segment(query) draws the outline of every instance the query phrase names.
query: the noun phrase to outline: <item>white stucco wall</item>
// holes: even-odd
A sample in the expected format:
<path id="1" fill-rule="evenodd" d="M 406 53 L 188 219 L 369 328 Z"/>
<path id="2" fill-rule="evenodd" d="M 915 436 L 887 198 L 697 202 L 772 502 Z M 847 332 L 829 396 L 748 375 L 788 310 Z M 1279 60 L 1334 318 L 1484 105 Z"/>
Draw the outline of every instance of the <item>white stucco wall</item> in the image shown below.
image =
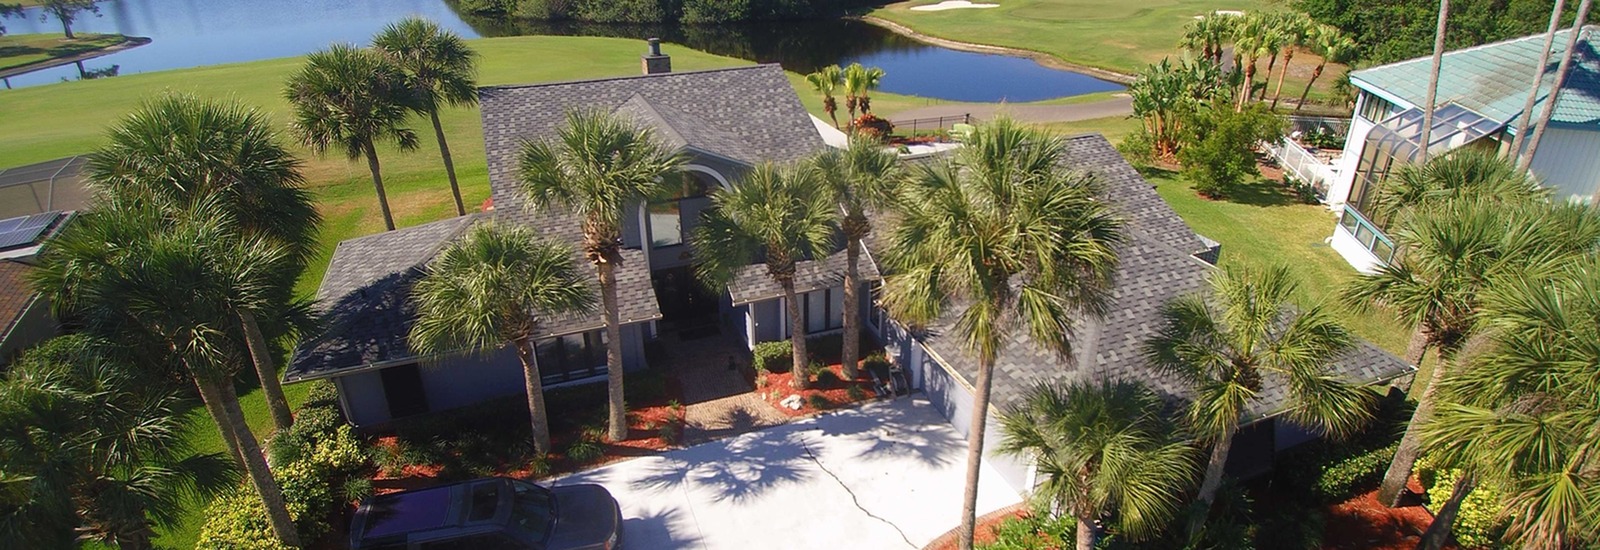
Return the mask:
<path id="1" fill-rule="evenodd" d="M 1542 137 L 1531 168 L 1551 190 L 1555 199 L 1592 203 L 1600 191 L 1600 130 L 1579 129 L 1553 126 L 1548 129 Z"/>
<path id="2" fill-rule="evenodd" d="M 954 375 L 937 362 L 920 344 L 914 344 L 907 363 L 903 363 L 907 369 L 918 371 L 922 389 L 934 407 L 949 420 L 954 429 L 964 437 L 969 437 L 971 433 L 974 396 L 972 389 L 957 381 Z M 1000 475 L 1012 489 L 1024 494 L 1031 491 L 1034 479 L 1032 462 L 1022 458 L 999 454 L 993 451 L 999 444 L 1001 436 L 998 419 L 991 413 L 986 421 L 984 462 Z"/>

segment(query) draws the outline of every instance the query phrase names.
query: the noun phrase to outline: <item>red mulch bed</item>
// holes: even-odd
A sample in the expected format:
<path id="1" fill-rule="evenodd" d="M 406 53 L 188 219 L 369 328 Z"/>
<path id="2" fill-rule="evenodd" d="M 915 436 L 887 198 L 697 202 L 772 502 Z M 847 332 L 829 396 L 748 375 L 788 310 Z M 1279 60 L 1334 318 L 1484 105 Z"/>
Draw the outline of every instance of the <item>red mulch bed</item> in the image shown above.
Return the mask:
<path id="1" fill-rule="evenodd" d="M 1023 517 L 1030 513 L 1026 503 L 1019 503 L 978 518 L 974 536 L 974 545 L 992 543 L 995 539 L 994 529 L 1006 519 Z M 944 534 L 923 548 L 923 550 L 954 550 L 958 549 L 957 534 L 959 527 Z"/>
<path id="2" fill-rule="evenodd" d="M 837 408 L 861 401 L 872 399 L 874 395 L 870 376 L 863 370 L 858 370 L 859 376 L 852 380 L 844 380 L 841 364 L 832 364 L 825 368 L 833 373 L 833 377 L 823 377 L 826 381 L 812 380 L 807 390 L 797 390 L 793 388 L 793 374 L 789 372 L 767 373 L 765 387 L 758 385 L 756 392 L 775 408 L 790 417 L 802 417 Z M 781 405 L 781 401 L 797 392 L 802 398 L 801 409 L 795 410 Z M 816 408 L 811 401 L 819 395 L 830 403 L 823 409 Z M 848 388 L 852 386 L 860 387 L 862 399 L 851 399 Z"/>
<path id="3" fill-rule="evenodd" d="M 1324 548 L 1342 550 L 1412 550 L 1434 517 L 1421 504 L 1415 495 L 1422 490 L 1414 480 L 1410 487 L 1413 493 L 1401 507 L 1389 508 L 1379 503 L 1376 498 L 1376 491 L 1366 493 L 1347 501 L 1329 506 L 1325 509 L 1326 521 L 1324 536 Z M 1447 544 L 1444 548 L 1451 549 L 1459 548 L 1453 544 Z"/>

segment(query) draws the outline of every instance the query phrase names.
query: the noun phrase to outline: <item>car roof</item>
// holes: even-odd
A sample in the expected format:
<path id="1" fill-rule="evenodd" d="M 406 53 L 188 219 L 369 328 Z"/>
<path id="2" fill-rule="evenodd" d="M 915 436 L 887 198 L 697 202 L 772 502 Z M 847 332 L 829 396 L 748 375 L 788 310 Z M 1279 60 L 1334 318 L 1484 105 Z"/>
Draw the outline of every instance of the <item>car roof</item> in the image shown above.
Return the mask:
<path id="1" fill-rule="evenodd" d="M 373 539 L 439 528 L 456 523 L 458 514 L 455 504 L 457 491 L 464 484 L 455 484 L 439 487 L 391 494 L 373 497 L 365 509 L 363 539 Z"/>

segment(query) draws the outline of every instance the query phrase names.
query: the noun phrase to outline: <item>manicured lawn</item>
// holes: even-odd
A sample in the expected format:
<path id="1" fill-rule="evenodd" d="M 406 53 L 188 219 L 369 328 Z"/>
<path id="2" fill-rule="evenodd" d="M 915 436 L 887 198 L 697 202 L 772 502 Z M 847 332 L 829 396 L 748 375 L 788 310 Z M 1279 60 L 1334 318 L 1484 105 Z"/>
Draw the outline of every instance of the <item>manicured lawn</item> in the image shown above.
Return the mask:
<path id="1" fill-rule="evenodd" d="M 74 40 L 67 40 L 61 33 L 49 33 L 45 34 L 21 34 L 0 36 L 0 70 L 12 68 L 52 59 L 71 56 L 120 44 L 126 38 L 121 35 L 79 33 Z"/>
<path id="2" fill-rule="evenodd" d="M 1079 121 L 1042 124 L 1035 125 L 1041 128 L 1063 136 L 1070 136 L 1091 133 L 1102 134 L 1113 143 L 1120 143 L 1123 137 L 1139 128 L 1140 121 L 1131 117 L 1119 116 Z"/>
<path id="3" fill-rule="evenodd" d="M 996 8 L 935 11 L 911 11 L 911 6 L 935 4 L 938 0 L 909 0 L 874 10 L 871 15 L 899 23 L 924 34 L 965 42 L 1009 47 L 1046 53 L 1070 63 L 1130 74 L 1164 57 L 1176 56 L 1183 29 L 1194 17 L 1216 10 L 1281 10 L 1282 3 L 1262 0 L 1000 0 Z M 1312 54 L 1300 52 L 1293 63 L 1295 67 L 1284 87 L 1284 96 L 1297 98 L 1315 62 Z M 1312 97 L 1323 96 L 1340 69 L 1330 67 L 1320 80 Z M 1266 68 L 1263 60 L 1257 74 L 1258 82 Z"/>
<path id="4" fill-rule="evenodd" d="M 1410 331 L 1385 312 L 1375 311 L 1364 313 L 1351 312 L 1337 301 L 1337 294 L 1343 285 L 1358 274 L 1324 241 L 1331 235 L 1335 220 L 1323 206 L 1296 204 L 1271 183 L 1261 182 L 1252 185 L 1235 200 L 1215 201 L 1201 198 L 1188 183 L 1172 172 L 1148 169 L 1144 172 L 1160 194 L 1195 231 L 1222 243 L 1221 264 L 1267 265 L 1272 264 L 1287 266 L 1300 279 L 1304 303 L 1328 303 L 1356 334 L 1397 355 L 1403 354 Z"/>

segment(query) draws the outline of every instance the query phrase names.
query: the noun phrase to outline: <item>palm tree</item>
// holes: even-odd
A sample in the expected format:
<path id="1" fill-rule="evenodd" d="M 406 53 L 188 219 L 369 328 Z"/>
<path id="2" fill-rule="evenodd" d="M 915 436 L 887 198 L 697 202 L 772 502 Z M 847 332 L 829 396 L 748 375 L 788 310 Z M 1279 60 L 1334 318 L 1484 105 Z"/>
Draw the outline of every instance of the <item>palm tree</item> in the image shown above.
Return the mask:
<path id="1" fill-rule="evenodd" d="M 822 96 L 824 110 L 829 116 L 836 128 L 839 126 L 836 115 L 838 106 L 835 94 L 843 84 L 843 73 L 838 65 L 828 65 L 815 72 L 806 75 L 806 80 L 818 94 Z"/>
<path id="2" fill-rule="evenodd" d="M 1476 332 L 1482 294 L 1495 285 L 1495 281 L 1517 271 L 1554 262 L 1592 247 L 1597 234 L 1582 224 L 1562 222 L 1563 210 L 1538 203 L 1509 203 L 1485 199 L 1456 199 L 1426 203 L 1427 207 L 1409 213 L 1393 236 L 1403 253 L 1373 274 L 1360 276 L 1345 289 L 1345 300 L 1358 310 L 1374 306 L 1390 310 L 1415 327 L 1423 344 L 1412 348 L 1435 348 L 1439 356 L 1379 491 L 1379 501 L 1393 506 L 1401 496 L 1421 447 L 1418 430 L 1432 416 L 1440 381 L 1446 378 L 1462 345 Z"/>
<path id="3" fill-rule="evenodd" d="M 609 436 L 614 442 L 627 439 L 627 429 L 616 269 L 621 263 L 621 229 L 625 214 L 641 202 L 662 194 L 663 182 L 677 172 L 685 160 L 674 154 L 648 128 L 638 128 L 604 112 L 569 112 L 554 141 L 529 142 L 522 147 L 517 181 L 532 203 L 542 208 L 554 206 L 569 209 L 583 218 L 584 255 L 596 270 L 607 331 L 607 368 L 610 398 Z"/>
<path id="4" fill-rule="evenodd" d="M 335 44 L 324 50 L 307 54 L 305 66 L 289 78 L 284 95 L 293 106 L 295 119 L 290 125 L 291 130 L 302 143 L 322 154 L 337 147 L 351 160 L 363 157 L 367 160 L 387 230 L 394 230 L 395 226 L 384 189 L 376 146 L 379 141 L 389 141 L 403 151 L 414 150 L 418 144 L 416 132 L 402 126 L 408 113 L 422 108 L 403 70 L 379 53 L 346 44 Z"/>
<path id="5" fill-rule="evenodd" d="M 1190 519 L 1189 532 L 1192 537 L 1201 527 L 1220 486 L 1234 434 L 1248 420 L 1249 406 L 1270 382 L 1286 389 L 1286 421 L 1338 438 L 1355 432 L 1370 419 L 1375 393 L 1352 384 L 1331 371 L 1332 363 L 1353 347 L 1354 339 L 1325 307 L 1295 308 L 1290 304 L 1299 289 L 1286 267 L 1259 268 L 1230 267 L 1211 276 L 1211 295 L 1190 295 L 1175 299 L 1163 307 L 1157 332 L 1144 344 L 1145 357 L 1155 368 L 1184 380 L 1194 393 L 1184 417 L 1197 439 L 1213 446 L 1197 499 L 1200 507 Z"/>
<path id="6" fill-rule="evenodd" d="M 211 201 L 230 216 L 244 233 L 269 239 L 290 253 L 280 265 L 258 273 L 269 278 L 270 296 L 259 304 L 241 304 L 236 315 L 249 348 L 251 358 L 276 429 L 287 429 L 293 421 L 259 318 L 279 318 L 292 307 L 293 285 L 314 252 L 320 217 L 304 184 L 300 161 L 279 143 L 269 120 L 261 112 L 232 103 L 200 99 L 191 95 L 168 95 L 142 106 L 111 129 L 108 143 L 91 156 L 87 168 L 89 183 L 102 193 L 120 195 L 131 201 L 152 201 L 182 212 L 202 201 Z"/>
<path id="7" fill-rule="evenodd" d="M 1113 516 L 1116 533 L 1137 541 L 1159 532 L 1177 511 L 1179 494 L 1189 482 L 1195 465 L 1190 447 L 1173 436 L 1178 432 L 1160 415 L 1165 403 L 1153 392 L 1137 383 L 1104 381 L 1099 383 L 1043 384 L 1034 387 L 1000 416 L 1002 439 L 1000 453 L 1029 457 L 1044 480 L 1035 488 L 1035 497 L 1049 503 L 1051 508 L 1071 513 L 1076 521 L 1076 549 L 1091 550 L 1095 545 L 1094 523 L 1102 517 Z"/>
<path id="8" fill-rule="evenodd" d="M 1241 69 L 1244 77 L 1236 103 L 1236 111 L 1242 112 L 1243 107 L 1253 96 L 1256 67 L 1260 57 L 1272 51 L 1271 42 L 1273 38 L 1269 32 L 1267 17 L 1261 14 L 1249 14 L 1234 27 L 1234 51 L 1236 59 L 1242 57 Z"/>
<path id="9" fill-rule="evenodd" d="M 0 522 L 0 544 L 9 547 L 68 547 L 73 538 L 131 549 L 148 549 L 156 527 L 176 526 L 182 506 L 209 497 L 232 485 L 234 470 L 223 455 L 195 453 L 187 444 L 185 415 L 180 410 L 181 401 L 168 383 L 111 356 L 112 345 L 79 335 L 56 337 L 28 351 L 0 380 L 0 448 L 0 471 L 29 475 L 32 497 L 18 522 Z M 45 533 L 21 527 L 28 522 Z"/>
<path id="10" fill-rule="evenodd" d="M 840 227 L 846 242 L 846 270 L 844 276 L 843 338 L 841 363 L 845 379 L 854 379 L 858 374 L 860 329 L 859 262 L 864 240 L 873 230 L 867 213 L 889 207 L 897 194 L 900 175 L 900 164 L 896 155 L 869 139 L 851 139 L 847 148 L 841 151 L 829 149 L 812 158 L 811 165 L 816 169 L 818 178 L 830 191 L 843 210 Z"/>
<path id="11" fill-rule="evenodd" d="M 1422 164 L 1406 164 L 1399 167 L 1383 181 L 1374 200 L 1373 214 L 1380 219 L 1399 220 L 1409 211 L 1426 209 L 1431 205 L 1458 198 L 1479 198 L 1513 204 L 1548 200 L 1549 192 L 1538 180 L 1526 171 L 1518 170 L 1514 164 L 1493 154 L 1470 150 L 1460 150 Z"/>
<path id="12" fill-rule="evenodd" d="M 978 129 L 953 159 L 918 167 L 904 188 L 885 260 L 890 272 L 885 280 L 883 303 L 896 318 L 917 326 L 928 326 L 949 314 L 954 320 L 949 333 L 956 336 L 978 361 L 968 447 L 962 521 L 958 539 L 964 550 L 972 547 L 978 476 L 984 445 L 993 370 L 1003 345 L 1014 336 L 1026 335 L 1034 345 L 1067 358 L 1076 315 L 1103 313 L 1116 263 L 1121 224 L 1107 203 L 1097 198 L 1094 177 L 1061 169 L 1057 163 L 1064 153 L 1064 141 L 1003 118 Z"/>
<path id="13" fill-rule="evenodd" d="M 1591 547 L 1600 537 L 1600 501 L 1592 497 L 1593 488 L 1600 485 L 1600 410 L 1592 397 L 1600 392 L 1600 374 L 1592 367 L 1600 357 L 1593 343 L 1600 340 L 1600 266 L 1592 256 L 1554 272 L 1523 274 L 1487 292 L 1484 322 L 1492 328 L 1490 350 L 1469 361 L 1444 382 L 1438 414 L 1421 429 L 1424 442 L 1449 463 L 1474 464 L 1474 472 L 1501 489 L 1504 515 L 1510 519 L 1507 541 L 1518 547 L 1551 549 Z"/>
<path id="14" fill-rule="evenodd" d="M 1284 66 L 1274 91 L 1270 109 L 1275 110 L 1281 95 L 1282 88 L 1289 72 L 1292 60 L 1297 49 L 1310 46 L 1312 37 L 1316 31 L 1316 25 L 1306 14 L 1299 12 L 1294 12 L 1282 16 L 1279 20 L 1279 26 L 1284 34 L 1285 42 L 1283 50 L 1283 60 Z"/>
<path id="15" fill-rule="evenodd" d="M 1514 126 L 1513 139 L 1510 150 L 1512 155 L 1518 155 L 1526 137 L 1526 133 L 1533 116 L 1533 111 L 1543 84 L 1554 42 L 1567 0 L 1556 0 L 1553 6 L 1545 37 L 1538 62 L 1535 64 L 1529 90 L 1523 107 L 1519 113 Z"/>
<path id="16" fill-rule="evenodd" d="M 1419 164 L 1427 163 L 1429 155 L 1431 129 L 1436 104 L 1437 92 L 1446 35 L 1449 7 L 1449 0 L 1440 0 L 1437 18 L 1436 32 L 1423 115 L 1423 119 L 1418 140 L 1420 144 L 1415 162 Z"/>
<path id="17" fill-rule="evenodd" d="M 1567 78 L 1585 24 L 1592 5 L 1592 0 L 1582 0 L 1571 28 L 1562 60 L 1558 65 L 1555 79 L 1534 129 L 1526 145 L 1520 152 L 1519 168 L 1526 170 L 1530 167 L 1545 129 L 1549 126 L 1556 105 Z"/>
<path id="18" fill-rule="evenodd" d="M 1324 25 L 1319 25 L 1310 33 L 1311 47 L 1320 58 L 1318 65 L 1313 69 L 1311 77 L 1308 81 L 1296 105 L 1296 111 L 1303 108 L 1310 91 L 1316 81 L 1323 73 L 1328 63 L 1348 63 L 1357 50 L 1357 45 L 1335 27 Z"/>
<path id="19" fill-rule="evenodd" d="M 1289 50 L 1292 46 L 1292 39 L 1295 25 L 1288 14 L 1276 14 L 1264 16 L 1263 25 L 1262 43 L 1268 57 L 1268 63 L 1259 100 L 1264 101 L 1269 87 L 1279 55 Z"/>
<path id="20" fill-rule="evenodd" d="M 853 123 L 858 109 L 862 115 L 870 113 L 870 92 L 878 88 L 885 73 L 880 67 L 864 67 L 859 63 L 854 63 L 843 69 L 842 81 L 846 94 L 846 105 Z"/>
<path id="21" fill-rule="evenodd" d="M 299 538 L 283 500 L 281 489 L 270 471 L 259 444 L 246 422 L 232 383 L 241 359 L 230 329 L 236 326 L 235 308 L 243 296 L 255 300 L 271 291 L 260 283 L 269 279 L 250 270 L 268 270 L 282 261 L 287 252 L 262 237 L 241 238 L 230 216 L 213 201 L 198 202 L 189 212 L 175 212 L 135 202 L 118 203 L 114 197 L 102 197 L 99 210 L 80 216 L 42 255 L 40 268 L 32 276 L 33 287 L 52 303 L 58 317 L 82 323 L 91 334 L 105 336 L 131 348 L 160 352 L 160 357 L 148 361 L 179 366 L 181 375 L 194 383 L 204 405 L 217 424 L 231 455 L 241 462 L 264 505 L 274 537 L 283 545 L 298 546 Z"/>
<path id="22" fill-rule="evenodd" d="M 1225 44 L 1231 40 L 1234 25 L 1240 19 L 1235 14 L 1212 12 L 1196 19 L 1186 26 L 1184 35 L 1180 40 L 1180 48 L 1196 53 L 1204 60 L 1214 65 L 1220 65 Z"/>
<path id="23" fill-rule="evenodd" d="M 837 230 L 838 206 L 814 170 L 764 164 L 752 170 L 730 189 L 712 195 L 712 206 L 691 238 L 699 277 L 710 287 L 723 288 L 751 263 L 763 261 L 767 275 L 780 285 L 787 310 L 791 335 L 793 385 L 794 389 L 807 389 L 809 380 L 805 322 L 795 285 L 796 267 L 801 260 L 822 261 L 832 250 Z"/>
<path id="24" fill-rule="evenodd" d="M 585 312 L 593 307 L 593 292 L 574 264 L 573 253 L 568 247 L 541 241 L 529 230 L 519 227 L 503 227 L 488 223 L 473 227 L 465 236 L 447 246 L 429 264 L 411 294 L 418 314 L 408 339 L 418 353 L 433 354 L 473 350 L 484 352 L 510 344 L 522 364 L 535 451 L 541 455 L 551 450 L 547 413 L 534 342 L 546 317 Z"/>
<path id="25" fill-rule="evenodd" d="M 450 183 L 458 214 L 465 215 L 465 209 L 451 155 L 438 115 L 441 104 L 461 107 L 477 105 L 475 53 L 460 36 L 420 17 L 408 17 L 385 28 L 373 38 L 373 48 L 387 57 L 406 74 L 419 111 L 430 117 Z"/>

